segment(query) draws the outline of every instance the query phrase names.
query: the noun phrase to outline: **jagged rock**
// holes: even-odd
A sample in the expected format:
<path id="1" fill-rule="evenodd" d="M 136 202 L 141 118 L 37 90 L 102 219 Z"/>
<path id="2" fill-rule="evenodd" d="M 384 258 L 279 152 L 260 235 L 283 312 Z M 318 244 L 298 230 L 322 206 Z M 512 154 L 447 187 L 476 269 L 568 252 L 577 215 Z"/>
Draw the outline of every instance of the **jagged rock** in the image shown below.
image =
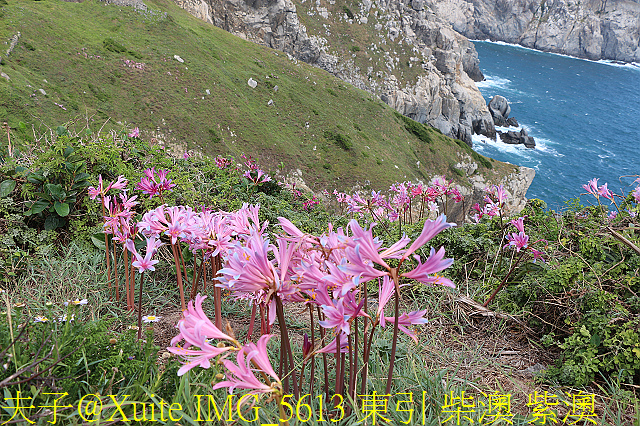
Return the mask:
<path id="1" fill-rule="evenodd" d="M 524 144 L 528 148 L 535 148 L 536 144 L 534 138 L 530 136 L 528 136 L 528 132 L 524 129 L 519 132 L 513 131 L 509 131 L 505 133 L 499 132 L 500 139 L 505 143 L 510 144 Z"/>
<path id="2" fill-rule="evenodd" d="M 473 129 L 476 134 L 480 134 L 485 135 L 491 139 L 495 139 L 496 133 L 494 122 L 491 117 L 483 117 L 473 121 Z"/>
<path id="3" fill-rule="evenodd" d="M 499 136 L 501 140 L 505 143 L 510 144 L 520 144 L 524 142 L 522 141 L 519 133 L 514 131 L 509 131 L 505 133 L 499 131 Z"/>
<path id="4" fill-rule="evenodd" d="M 415 64 L 424 70 L 415 80 L 405 80 L 391 54 L 385 49 L 386 66 L 369 72 L 354 65 L 350 52 L 334 52 L 322 32 L 310 34 L 299 19 L 295 0 L 174 0 L 178 5 L 200 18 L 245 39 L 285 52 L 292 57 L 323 69 L 356 87 L 374 94 L 399 112 L 417 121 L 436 127 L 448 136 L 461 139 L 470 144 L 475 122 L 492 120 L 484 99 L 474 83 L 483 79 L 474 45 L 424 6 L 424 0 L 397 0 L 386 2 L 362 1 L 359 11 L 353 10 L 354 19 L 348 19 L 355 25 L 369 25 L 386 38 L 380 44 L 402 37 L 403 45 L 412 46 Z M 335 21 L 347 19 L 343 13 L 334 15 L 318 2 L 313 12 L 327 21 L 326 29 Z M 477 126 L 478 130 L 487 128 L 487 136 L 495 136 L 492 126 Z"/>
<path id="5" fill-rule="evenodd" d="M 452 27 L 469 38 L 499 40 L 545 51 L 565 54 L 594 60 L 605 59 L 627 62 L 640 62 L 640 0 L 564 0 L 550 1 L 528 0 L 427 0 L 426 4 L 439 16 L 451 23 Z"/>
<path id="6" fill-rule="evenodd" d="M 18 43 L 19 40 L 21 36 L 21 34 L 22 33 L 18 32 L 10 39 L 9 43 L 9 47 L 6 52 L 6 53 L 7 58 L 12 52 Z"/>
<path id="7" fill-rule="evenodd" d="M 504 120 L 508 119 L 511 109 L 507 99 L 499 95 L 495 95 L 488 104 L 489 110 L 493 116 L 499 115 L 504 118 Z"/>
<path id="8" fill-rule="evenodd" d="M 506 121 L 509 126 L 514 127 L 519 127 L 519 124 L 517 120 L 513 117 L 509 117 Z"/>

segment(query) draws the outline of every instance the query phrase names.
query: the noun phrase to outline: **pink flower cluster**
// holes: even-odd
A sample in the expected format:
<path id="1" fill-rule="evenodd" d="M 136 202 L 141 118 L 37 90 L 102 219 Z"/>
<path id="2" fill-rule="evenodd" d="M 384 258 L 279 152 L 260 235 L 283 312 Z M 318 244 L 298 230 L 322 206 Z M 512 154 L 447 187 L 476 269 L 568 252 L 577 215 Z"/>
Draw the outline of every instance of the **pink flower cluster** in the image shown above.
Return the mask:
<path id="1" fill-rule="evenodd" d="M 477 212 L 474 214 L 473 218 L 476 223 L 484 216 L 494 217 L 495 216 L 502 216 L 505 214 L 504 210 L 508 196 L 502 185 L 494 185 L 492 186 L 487 186 L 485 189 L 486 194 L 484 198 L 484 206 L 481 208 L 478 202 L 471 208 Z"/>
<path id="2" fill-rule="evenodd" d="M 166 349 L 184 359 L 185 363 L 178 371 L 179 377 L 195 367 L 210 368 L 214 359 L 223 356 L 220 361 L 226 371 L 225 380 L 219 382 L 214 385 L 212 389 L 228 388 L 230 393 L 237 389 L 245 389 L 254 394 L 265 393 L 282 393 L 282 385 L 268 358 L 267 345 L 272 335 L 263 335 L 256 344 L 250 342 L 242 346 L 232 337 L 219 330 L 209 319 L 203 311 L 202 303 L 206 297 L 198 294 L 195 300 L 189 302 L 187 310 L 183 312 L 183 317 L 176 326 L 179 330 L 179 334 L 171 340 L 171 346 Z M 236 363 L 224 358 L 232 352 L 237 352 Z M 256 377 L 256 373 L 264 373 L 267 383 L 262 382 Z M 219 340 L 221 344 L 217 345 L 212 344 L 211 340 Z M 183 347 L 178 343 L 185 341 Z"/>
<path id="3" fill-rule="evenodd" d="M 529 246 L 529 241 L 530 237 L 525 233 L 524 226 L 524 217 L 520 217 L 516 220 L 511 220 L 510 224 L 515 227 L 518 232 L 514 232 L 505 236 L 508 242 L 503 248 L 514 247 L 518 253 L 522 250 L 529 249 L 534 257 L 534 262 L 538 260 L 544 261 L 541 252 Z M 543 240 L 538 240 L 537 242 Z"/>
<path id="4" fill-rule="evenodd" d="M 216 166 L 220 169 L 225 169 L 229 167 L 232 163 L 232 160 L 225 157 L 219 155 L 215 158 L 215 162 Z"/>
<path id="5" fill-rule="evenodd" d="M 583 188 L 590 194 L 594 196 L 598 199 L 602 196 L 604 198 L 613 201 L 613 194 L 607 187 L 607 183 L 599 187 L 598 186 L 598 179 L 594 178 L 588 182 L 588 184 L 583 185 Z"/>
<path id="6" fill-rule="evenodd" d="M 89 59 L 101 59 L 101 56 L 97 55 L 88 55 L 86 51 L 87 51 L 87 48 L 83 48 L 85 47 L 81 48 L 81 52 L 77 52 L 77 54 Z"/>
<path id="7" fill-rule="evenodd" d="M 123 62 L 123 66 L 134 69 L 145 70 L 146 64 L 137 62 L 127 59 L 126 58 Z"/>
<path id="8" fill-rule="evenodd" d="M 621 210 L 616 201 L 616 197 L 621 200 L 625 200 L 628 198 L 623 194 L 616 194 L 609 190 L 606 182 L 604 185 L 598 186 L 598 178 L 594 178 L 582 186 L 587 192 L 587 194 L 593 195 L 598 203 L 601 207 L 601 197 L 610 201 L 615 206 L 616 210 L 608 213 L 607 218 L 610 222 L 621 216 L 622 211 L 626 211 L 629 215 L 629 217 L 633 218 L 637 217 L 638 211 L 638 206 L 634 207 L 627 206 L 626 210 Z M 640 203 L 640 176 L 634 180 L 633 183 L 637 184 L 634 190 L 629 194 L 637 204 Z"/>
<path id="9" fill-rule="evenodd" d="M 388 247 L 383 247 L 383 242 L 373 236 L 372 228 L 364 229 L 353 219 L 349 224 L 347 232 L 341 228 L 334 231 L 330 225 L 328 232 L 320 236 L 306 235 L 285 218 L 279 218 L 280 224 L 285 233 L 277 238 L 274 245 L 262 233 L 252 232 L 245 240 L 238 240 L 226 250 L 224 268 L 219 272 L 221 276 L 219 286 L 231 292 L 232 296 L 251 300 L 267 309 L 269 322 L 274 323 L 276 314 L 276 296 L 285 303 L 305 303 L 320 307 L 326 318 L 320 325 L 335 331 L 337 340 L 346 345 L 351 323 L 358 316 L 371 318 L 362 308 L 361 285 L 371 280 L 378 280 L 381 291 L 375 324 L 383 326 L 396 318 L 384 316 L 384 307 L 396 290 L 392 275 L 399 280 L 403 277 L 426 283 L 454 287 L 453 282 L 437 274 L 452 264 L 453 259 L 445 259 L 443 247 L 436 252 L 433 248 L 424 263 L 415 252 L 441 231 L 454 225 L 446 222 L 445 216 L 440 216 L 436 221 L 427 220 L 419 237 L 411 245 L 409 239 L 404 237 Z M 400 315 L 399 328 L 416 340 L 416 336 L 408 327 L 414 324 L 424 324 L 424 310 Z M 400 271 L 391 267 L 386 261 L 395 258 L 401 265 L 413 257 L 418 264 L 410 271 Z M 320 351 L 326 352 L 335 351 L 337 344 L 335 340 Z"/>
<path id="10" fill-rule="evenodd" d="M 176 185 L 172 183 L 171 179 L 167 179 L 168 170 L 161 170 L 157 171 L 157 177 L 156 174 L 155 167 L 150 169 L 146 169 L 144 173 L 146 177 L 142 177 L 140 182 L 136 185 L 136 189 L 141 190 L 144 194 L 149 195 L 150 200 L 154 196 L 161 196 L 166 191 L 171 191 Z"/>
<path id="11" fill-rule="evenodd" d="M 435 177 L 430 186 L 426 186 L 421 183 L 408 182 L 395 182 L 389 189 L 390 195 L 388 199 L 379 192 L 372 191 L 370 198 L 363 198 L 358 192 L 351 195 L 335 190 L 333 193 L 339 205 L 345 205 L 347 213 L 357 213 L 361 218 L 366 213 L 371 213 L 374 219 L 378 221 L 385 218 L 393 222 L 397 220 L 408 213 L 410 217 L 413 203 L 420 203 L 420 212 L 417 217 L 421 217 L 426 208 L 432 212 L 438 212 L 438 201 L 446 206 L 448 200 L 452 199 L 455 203 L 461 202 L 465 199 L 451 181 L 447 181 L 444 176 Z"/>

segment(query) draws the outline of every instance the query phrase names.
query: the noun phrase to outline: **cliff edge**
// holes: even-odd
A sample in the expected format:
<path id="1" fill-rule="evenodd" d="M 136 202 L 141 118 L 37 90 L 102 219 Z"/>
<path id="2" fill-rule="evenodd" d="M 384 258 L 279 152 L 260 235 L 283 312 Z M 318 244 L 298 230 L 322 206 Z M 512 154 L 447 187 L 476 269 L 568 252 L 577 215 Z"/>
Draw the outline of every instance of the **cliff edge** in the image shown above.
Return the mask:
<path id="1" fill-rule="evenodd" d="M 366 0 L 356 3 L 333 0 L 220 0 L 174 0 L 177 4 L 195 16 L 243 38 L 287 53 L 295 58 L 323 69 L 356 87 L 374 94 L 401 113 L 419 122 L 428 124 L 442 131 L 445 135 L 462 140 L 470 145 L 473 131 L 495 138 L 495 129 L 485 101 L 474 83 L 483 79 L 475 49 L 469 40 L 452 29 L 450 25 L 425 6 L 422 0 L 415 0 L 411 2 Z"/>
<path id="2" fill-rule="evenodd" d="M 427 4 L 436 14 L 450 23 L 455 30 L 472 39 L 487 39 L 512 43 L 540 50 L 594 60 L 605 59 L 624 62 L 640 62 L 640 0 L 436 0 L 428 0 Z"/>

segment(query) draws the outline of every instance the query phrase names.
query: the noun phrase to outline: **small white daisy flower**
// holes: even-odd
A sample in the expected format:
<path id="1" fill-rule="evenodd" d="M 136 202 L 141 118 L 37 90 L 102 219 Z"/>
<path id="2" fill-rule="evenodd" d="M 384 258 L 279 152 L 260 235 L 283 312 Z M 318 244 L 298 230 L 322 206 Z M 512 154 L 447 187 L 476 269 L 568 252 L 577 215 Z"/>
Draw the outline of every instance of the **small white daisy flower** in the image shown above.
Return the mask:
<path id="1" fill-rule="evenodd" d="M 149 315 L 147 316 L 143 316 L 142 319 L 145 323 L 155 322 L 159 321 L 162 317 L 161 316 L 157 316 Z"/>
<path id="2" fill-rule="evenodd" d="M 49 319 L 43 316 L 37 316 L 34 318 L 34 322 L 39 323 L 44 322 L 48 322 L 49 320 Z"/>
<path id="3" fill-rule="evenodd" d="M 64 302 L 64 305 L 67 306 L 70 304 L 75 306 L 80 305 L 84 305 L 88 304 L 88 300 L 86 299 L 81 299 L 83 300 L 77 299 L 76 299 L 72 301 L 71 300 Z"/>
<path id="4" fill-rule="evenodd" d="M 67 314 L 64 314 L 64 315 L 58 318 L 58 322 L 66 322 L 67 320 Z M 75 318 L 75 314 L 72 314 L 71 319 L 70 317 L 69 321 L 73 321 Z"/>

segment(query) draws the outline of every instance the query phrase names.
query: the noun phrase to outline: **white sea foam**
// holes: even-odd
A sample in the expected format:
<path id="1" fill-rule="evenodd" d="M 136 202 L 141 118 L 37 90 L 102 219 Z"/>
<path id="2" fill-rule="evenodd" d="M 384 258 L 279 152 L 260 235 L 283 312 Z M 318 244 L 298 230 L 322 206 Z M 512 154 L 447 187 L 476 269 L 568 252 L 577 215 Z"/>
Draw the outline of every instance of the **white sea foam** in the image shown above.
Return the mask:
<path id="1" fill-rule="evenodd" d="M 510 79 L 485 75 L 485 80 L 475 83 L 480 88 L 498 88 L 505 89 L 509 88 L 511 81 Z"/>
<path id="2" fill-rule="evenodd" d="M 531 150 L 523 145 L 517 144 L 507 144 L 501 141 L 494 140 L 482 135 L 473 135 L 472 138 L 474 149 L 481 154 L 487 151 L 487 147 L 491 147 L 499 151 L 519 156 L 519 157 L 530 158 L 530 154 L 526 152 Z"/>
<path id="3" fill-rule="evenodd" d="M 536 147 L 535 149 L 539 152 L 550 155 L 556 157 L 564 157 L 565 155 L 560 153 L 551 146 L 558 145 L 558 143 L 545 138 L 539 137 L 534 137 L 536 143 Z"/>
<path id="4" fill-rule="evenodd" d="M 472 138 L 474 149 L 481 153 L 487 152 L 489 147 L 505 153 L 516 155 L 530 160 L 541 154 L 557 157 L 565 157 L 560 153 L 552 147 L 558 143 L 545 138 L 539 137 L 534 137 L 536 144 L 536 148 L 532 149 L 528 148 L 521 144 L 508 144 L 501 141 L 497 135 L 498 140 L 494 140 L 483 135 L 479 135 L 473 134 Z M 517 128 L 506 128 L 497 126 L 496 129 L 501 131 L 514 130 Z"/>

